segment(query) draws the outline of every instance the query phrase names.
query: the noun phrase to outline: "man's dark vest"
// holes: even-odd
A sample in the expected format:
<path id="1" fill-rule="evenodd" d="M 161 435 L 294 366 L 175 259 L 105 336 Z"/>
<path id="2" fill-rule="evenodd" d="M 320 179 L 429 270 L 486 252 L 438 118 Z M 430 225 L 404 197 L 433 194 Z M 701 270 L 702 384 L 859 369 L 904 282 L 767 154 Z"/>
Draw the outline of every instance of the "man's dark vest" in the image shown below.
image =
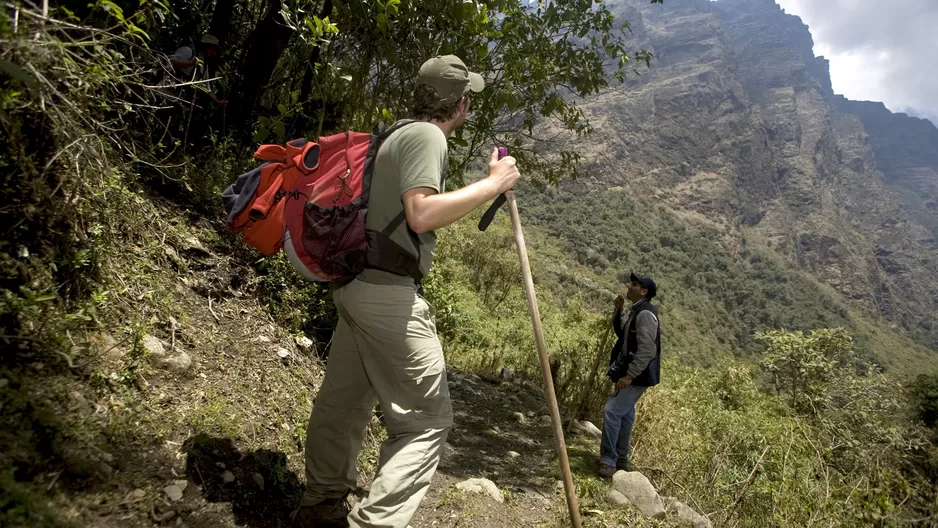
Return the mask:
<path id="1" fill-rule="evenodd" d="M 647 310 L 653 313 L 657 321 L 658 317 L 658 309 L 648 301 L 644 301 L 635 309 L 628 327 L 618 340 L 612 351 L 611 364 L 621 353 L 624 344 L 626 356 L 623 367 L 615 374 L 621 377 L 626 375 L 629 365 L 634 358 L 638 348 L 636 329 L 637 320 L 640 313 Z M 656 354 L 643 371 L 632 381 L 632 385 L 646 387 L 657 385 L 660 380 L 660 356 L 661 352 L 660 341 L 660 321 L 659 321 L 655 339 L 656 349 Z M 618 317 L 620 312 L 616 312 Z"/>

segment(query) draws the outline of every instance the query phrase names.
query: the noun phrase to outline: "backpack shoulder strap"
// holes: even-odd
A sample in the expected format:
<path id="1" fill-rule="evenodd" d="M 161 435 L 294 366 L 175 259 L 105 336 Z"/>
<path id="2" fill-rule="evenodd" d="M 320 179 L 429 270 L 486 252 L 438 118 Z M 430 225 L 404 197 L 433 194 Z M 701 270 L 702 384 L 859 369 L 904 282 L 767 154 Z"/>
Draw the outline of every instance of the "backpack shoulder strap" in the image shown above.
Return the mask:
<path id="1" fill-rule="evenodd" d="M 413 119 L 403 119 L 395 122 L 390 127 L 384 128 L 379 124 L 375 126 L 373 133 L 374 135 L 378 136 L 379 140 L 383 141 L 396 131 L 410 124 L 418 122 Z"/>
<path id="2" fill-rule="evenodd" d="M 369 244 L 369 267 L 391 272 L 397 274 L 405 274 L 413 278 L 416 284 L 420 284 L 423 278 L 419 267 L 420 251 L 420 238 L 408 225 L 407 232 L 414 245 L 416 252 L 416 258 L 390 239 L 391 235 L 403 224 L 406 225 L 406 217 L 402 207 L 399 214 L 394 217 L 385 228 L 379 231 L 368 230 Z M 411 119 L 397 121 L 391 126 L 383 130 L 377 125 L 373 132 L 375 140 L 375 154 L 382 143 L 392 134 L 408 125 L 419 122 Z"/>

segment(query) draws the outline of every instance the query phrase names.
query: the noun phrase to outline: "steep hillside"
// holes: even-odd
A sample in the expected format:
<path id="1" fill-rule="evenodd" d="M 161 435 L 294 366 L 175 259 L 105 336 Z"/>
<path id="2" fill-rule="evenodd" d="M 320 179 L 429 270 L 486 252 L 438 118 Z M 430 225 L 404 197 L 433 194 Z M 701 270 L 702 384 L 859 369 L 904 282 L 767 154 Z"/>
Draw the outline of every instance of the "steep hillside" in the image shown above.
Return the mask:
<path id="1" fill-rule="evenodd" d="M 833 95 L 826 60 L 813 56 L 813 42 L 807 27 L 796 17 L 784 13 L 772 0 L 679 0 L 660 6 L 637 1 L 615 2 L 617 13 L 632 24 L 634 45 L 655 53 L 651 71 L 585 102 L 597 134 L 580 145 L 593 177 L 579 185 L 593 193 L 620 186 L 641 205 L 657 203 L 717 229 L 725 253 L 736 261 L 744 240 L 765 246 L 832 287 L 862 311 L 897 324 L 929 348 L 938 349 L 938 255 L 932 229 L 935 179 L 936 130 L 926 121 L 874 111 Z M 912 135 L 918 138 L 901 147 L 893 145 Z"/>

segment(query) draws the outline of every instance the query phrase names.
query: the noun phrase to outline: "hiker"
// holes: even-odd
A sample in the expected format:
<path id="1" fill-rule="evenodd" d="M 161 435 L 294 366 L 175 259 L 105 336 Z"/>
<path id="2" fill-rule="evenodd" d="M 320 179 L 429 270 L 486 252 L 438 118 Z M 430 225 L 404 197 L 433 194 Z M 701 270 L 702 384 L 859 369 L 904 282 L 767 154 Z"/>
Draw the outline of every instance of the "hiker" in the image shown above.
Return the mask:
<path id="1" fill-rule="evenodd" d="M 612 323 L 618 339 L 611 352 L 607 375 L 615 385 L 615 391 L 605 405 L 599 464 L 599 476 L 610 478 L 619 470 L 630 471 L 629 456 L 631 434 L 635 418 L 635 405 L 647 388 L 658 384 L 660 375 L 660 331 L 657 308 L 650 303 L 656 294 L 656 284 L 651 278 L 631 273 L 625 298 L 621 294 L 615 300 L 615 312 Z M 625 299 L 632 303 L 628 310 L 624 311 Z"/>
<path id="2" fill-rule="evenodd" d="M 206 32 L 194 49 L 188 45 L 180 47 L 168 57 L 175 78 L 167 84 L 194 83 L 190 85 L 167 88 L 166 93 L 172 97 L 172 104 L 161 116 L 162 121 L 168 120 L 167 131 L 171 138 L 183 139 L 188 143 L 207 136 L 211 112 L 212 108 L 225 109 L 227 101 L 218 97 L 214 92 L 211 81 L 221 59 L 221 49 L 218 38 Z"/>
<path id="3" fill-rule="evenodd" d="M 514 186 L 520 176 L 513 157 L 498 158 L 493 148 L 486 178 L 455 191 L 445 193 L 444 174 L 447 163 L 447 138 L 466 121 L 473 93 L 485 88 L 482 76 L 470 72 L 460 58 L 450 55 L 428 59 L 418 71 L 413 96 L 413 113 L 416 121 L 392 132 L 377 150 L 366 224 L 377 230 L 393 229 L 391 239 L 407 250 L 419 265 L 418 277 L 367 268 L 348 284 L 334 290 L 333 297 L 339 316 L 328 359 L 328 367 L 308 424 L 306 444 L 306 490 L 294 519 L 298 526 L 407 527 L 426 493 L 453 420 L 442 349 L 435 329 L 435 311 L 419 293 L 419 278 L 429 271 L 436 244 L 434 231 L 454 222 Z M 376 400 L 382 410 L 388 436 L 381 446 L 377 471 L 368 495 L 349 509 L 345 498 L 357 485 L 356 461 Z"/>
<path id="4" fill-rule="evenodd" d="M 222 108 L 227 104 L 226 100 L 218 98 L 212 90 L 211 84 L 212 72 L 217 68 L 221 55 L 221 50 L 218 38 L 206 32 L 201 38 L 195 49 L 188 46 L 183 46 L 177 49 L 175 53 L 169 57 L 170 62 L 176 72 L 178 78 L 183 82 L 195 82 L 196 86 L 205 92 L 217 108 Z"/>

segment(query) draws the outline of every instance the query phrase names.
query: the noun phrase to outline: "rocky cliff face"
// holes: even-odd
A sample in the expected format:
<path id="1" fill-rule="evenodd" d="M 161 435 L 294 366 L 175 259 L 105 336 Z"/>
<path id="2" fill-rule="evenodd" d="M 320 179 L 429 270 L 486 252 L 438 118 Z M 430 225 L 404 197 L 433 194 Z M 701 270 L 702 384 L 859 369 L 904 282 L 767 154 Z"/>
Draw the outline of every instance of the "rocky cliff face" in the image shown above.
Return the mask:
<path id="1" fill-rule="evenodd" d="M 858 116 L 869 136 L 875 156 L 877 168 L 884 174 L 886 183 L 897 193 L 903 206 L 911 216 L 929 229 L 932 238 L 938 237 L 938 128 L 930 121 L 909 116 L 902 113 L 891 113 L 882 103 L 852 101 L 838 95 L 835 100 L 840 111 Z"/>
<path id="2" fill-rule="evenodd" d="M 727 251 L 733 254 L 746 232 L 809 271 L 859 305 L 908 329 L 934 349 L 938 349 L 938 155 L 938 131 L 930 122 L 887 111 L 881 104 L 851 102 L 833 93 L 826 59 L 814 56 L 812 35 L 798 17 L 786 14 L 771 0 L 670 0 L 664 5 L 649 5 L 645 0 L 616 0 L 613 9 L 633 26 L 633 44 L 655 53 L 652 70 L 586 102 L 596 133 L 583 147 L 593 178 L 586 186 L 620 186 L 656 199 L 696 221 L 712 223 L 724 228 Z"/>

